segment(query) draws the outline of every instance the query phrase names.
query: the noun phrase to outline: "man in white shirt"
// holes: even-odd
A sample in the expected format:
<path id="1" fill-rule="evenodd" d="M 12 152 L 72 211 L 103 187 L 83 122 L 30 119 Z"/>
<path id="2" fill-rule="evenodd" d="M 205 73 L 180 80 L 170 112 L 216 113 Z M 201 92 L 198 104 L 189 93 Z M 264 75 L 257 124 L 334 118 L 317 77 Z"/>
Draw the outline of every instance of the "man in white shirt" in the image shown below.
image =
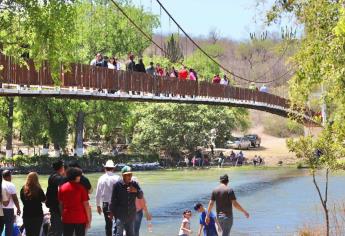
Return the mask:
<path id="1" fill-rule="evenodd" d="M 108 160 L 104 166 L 105 170 L 105 174 L 100 177 L 98 181 L 96 193 L 96 199 L 97 211 L 101 216 L 102 212 L 103 212 L 106 225 L 105 226 L 106 232 L 106 236 L 112 236 L 112 232 L 113 224 L 112 220 L 108 216 L 110 212 L 109 210 L 109 206 L 111 201 L 112 192 L 114 184 L 119 180 L 119 176 L 115 174 L 114 175 L 115 166 L 113 161 L 112 160 Z"/>
<path id="2" fill-rule="evenodd" d="M 15 217 L 14 212 L 14 207 L 16 207 L 17 211 L 17 215 L 21 215 L 21 212 L 18 199 L 16 193 L 16 189 L 15 184 L 11 183 L 12 177 L 11 173 L 9 170 L 5 170 L 2 174 L 3 179 L 2 184 L 2 188 L 4 189 L 6 197 L 7 197 L 9 202 L 7 206 L 3 205 L 4 220 L 5 226 L 5 236 L 12 236 L 13 226 Z"/>
<path id="3" fill-rule="evenodd" d="M 3 232 L 4 226 L 4 220 L 3 207 L 4 205 L 7 206 L 9 202 L 8 203 L 8 199 L 7 194 L 5 190 L 2 186 L 2 172 L 0 169 L 0 189 L 1 193 L 0 198 L 0 232 Z"/>

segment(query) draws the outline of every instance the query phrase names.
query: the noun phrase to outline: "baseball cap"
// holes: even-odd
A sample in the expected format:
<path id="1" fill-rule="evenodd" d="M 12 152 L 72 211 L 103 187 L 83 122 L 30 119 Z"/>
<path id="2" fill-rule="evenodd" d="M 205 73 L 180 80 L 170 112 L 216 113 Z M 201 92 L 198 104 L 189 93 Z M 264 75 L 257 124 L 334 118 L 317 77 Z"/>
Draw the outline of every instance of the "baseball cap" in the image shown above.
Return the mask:
<path id="1" fill-rule="evenodd" d="M 124 174 L 131 174 L 132 172 L 132 168 L 129 166 L 125 166 L 121 169 L 121 173 Z"/>

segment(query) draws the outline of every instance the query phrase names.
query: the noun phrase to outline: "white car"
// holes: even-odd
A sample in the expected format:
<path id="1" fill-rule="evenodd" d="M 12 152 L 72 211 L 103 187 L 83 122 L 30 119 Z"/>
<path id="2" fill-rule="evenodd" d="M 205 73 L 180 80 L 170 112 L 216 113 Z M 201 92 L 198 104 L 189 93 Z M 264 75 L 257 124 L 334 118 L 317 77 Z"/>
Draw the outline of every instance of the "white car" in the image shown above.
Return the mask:
<path id="1" fill-rule="evenodd" d="M 243 137 L 235 137 L 232 141 L 228 141 L 226 142 L 226 146 L 227 148 L 240 149 L 249 149 L 251 145 L 251 141 L 247 138 Z"/>

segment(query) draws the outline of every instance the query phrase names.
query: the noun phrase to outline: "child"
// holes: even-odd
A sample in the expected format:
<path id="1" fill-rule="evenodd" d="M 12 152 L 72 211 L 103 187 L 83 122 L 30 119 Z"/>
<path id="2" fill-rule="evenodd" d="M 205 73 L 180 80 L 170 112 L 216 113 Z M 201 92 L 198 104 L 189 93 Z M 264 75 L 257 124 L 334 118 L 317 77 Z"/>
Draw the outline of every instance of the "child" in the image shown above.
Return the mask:
<path id="1" fill-rule="evenodd" d="M 20 225 L 22 225 L 22 219 L 20 217 L 16 216 L 15 217 L 13 226 L 12 235 L 10 236 L 22 236 L 22 234 L 20 230 Z M 1 235 L 1 236 L 5 236 L 5 230 L 4 230 Z"/>
<path id="2" fill-rule="evenodd" d="M 204 236 L 218 236 L 216 225 L 216 223 L 219 230 L 220 232 L 221 230 L 221 228 L 219 223 L 212 211 L 210 214 L 210 223 L 207 225 L 205 222 L 205 220 L 207 212 L 201 203 L 197 203 L 194 207 L 194 210 L 198 211 L 200 214 L 199 222 L 200 224 L 199 230 L 197 235 L 200 236 L 201 236 L 202 229 L 204 233 Z"/>
<path id="3" fill-rule="evenodd" d="M 190 228 L 190 219 L 192 215 L 191 211 L 189 210 L 185 210 L 183 213 L 183 220 L 181 225 L 180 230 L 178 235 L 181 236 L 187 236 L 191 235 L 192 231 Z"/>

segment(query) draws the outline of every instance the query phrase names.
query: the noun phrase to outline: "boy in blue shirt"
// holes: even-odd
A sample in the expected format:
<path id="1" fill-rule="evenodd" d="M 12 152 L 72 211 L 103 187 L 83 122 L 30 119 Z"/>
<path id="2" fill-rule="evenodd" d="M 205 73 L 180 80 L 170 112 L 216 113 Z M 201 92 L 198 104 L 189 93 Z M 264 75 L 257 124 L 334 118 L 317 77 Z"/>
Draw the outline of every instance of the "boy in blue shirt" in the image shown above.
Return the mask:
<path id="1" fill-rule="evenodd" d="M 212 211 L 210 214 L 210 223 L 208 224 L 206 224 L 205 220 L 207 213 L 207 212 L 201 203 L 197 203 L 194 207 L 194 210 L 198 211 L 200 213 L 199 222 L 200 225 L 197 236 L 201 236 L 202 231 L 204 232 L 204 236 L 218 236 L 218 234 L 217 229 L 218 227 L 219 234 L 221 234 L 221 230 L 222 231 L 218 221 L 214 213 Z M 217 224 L 217 228 L 216 228 L 216 224 Z"/>

